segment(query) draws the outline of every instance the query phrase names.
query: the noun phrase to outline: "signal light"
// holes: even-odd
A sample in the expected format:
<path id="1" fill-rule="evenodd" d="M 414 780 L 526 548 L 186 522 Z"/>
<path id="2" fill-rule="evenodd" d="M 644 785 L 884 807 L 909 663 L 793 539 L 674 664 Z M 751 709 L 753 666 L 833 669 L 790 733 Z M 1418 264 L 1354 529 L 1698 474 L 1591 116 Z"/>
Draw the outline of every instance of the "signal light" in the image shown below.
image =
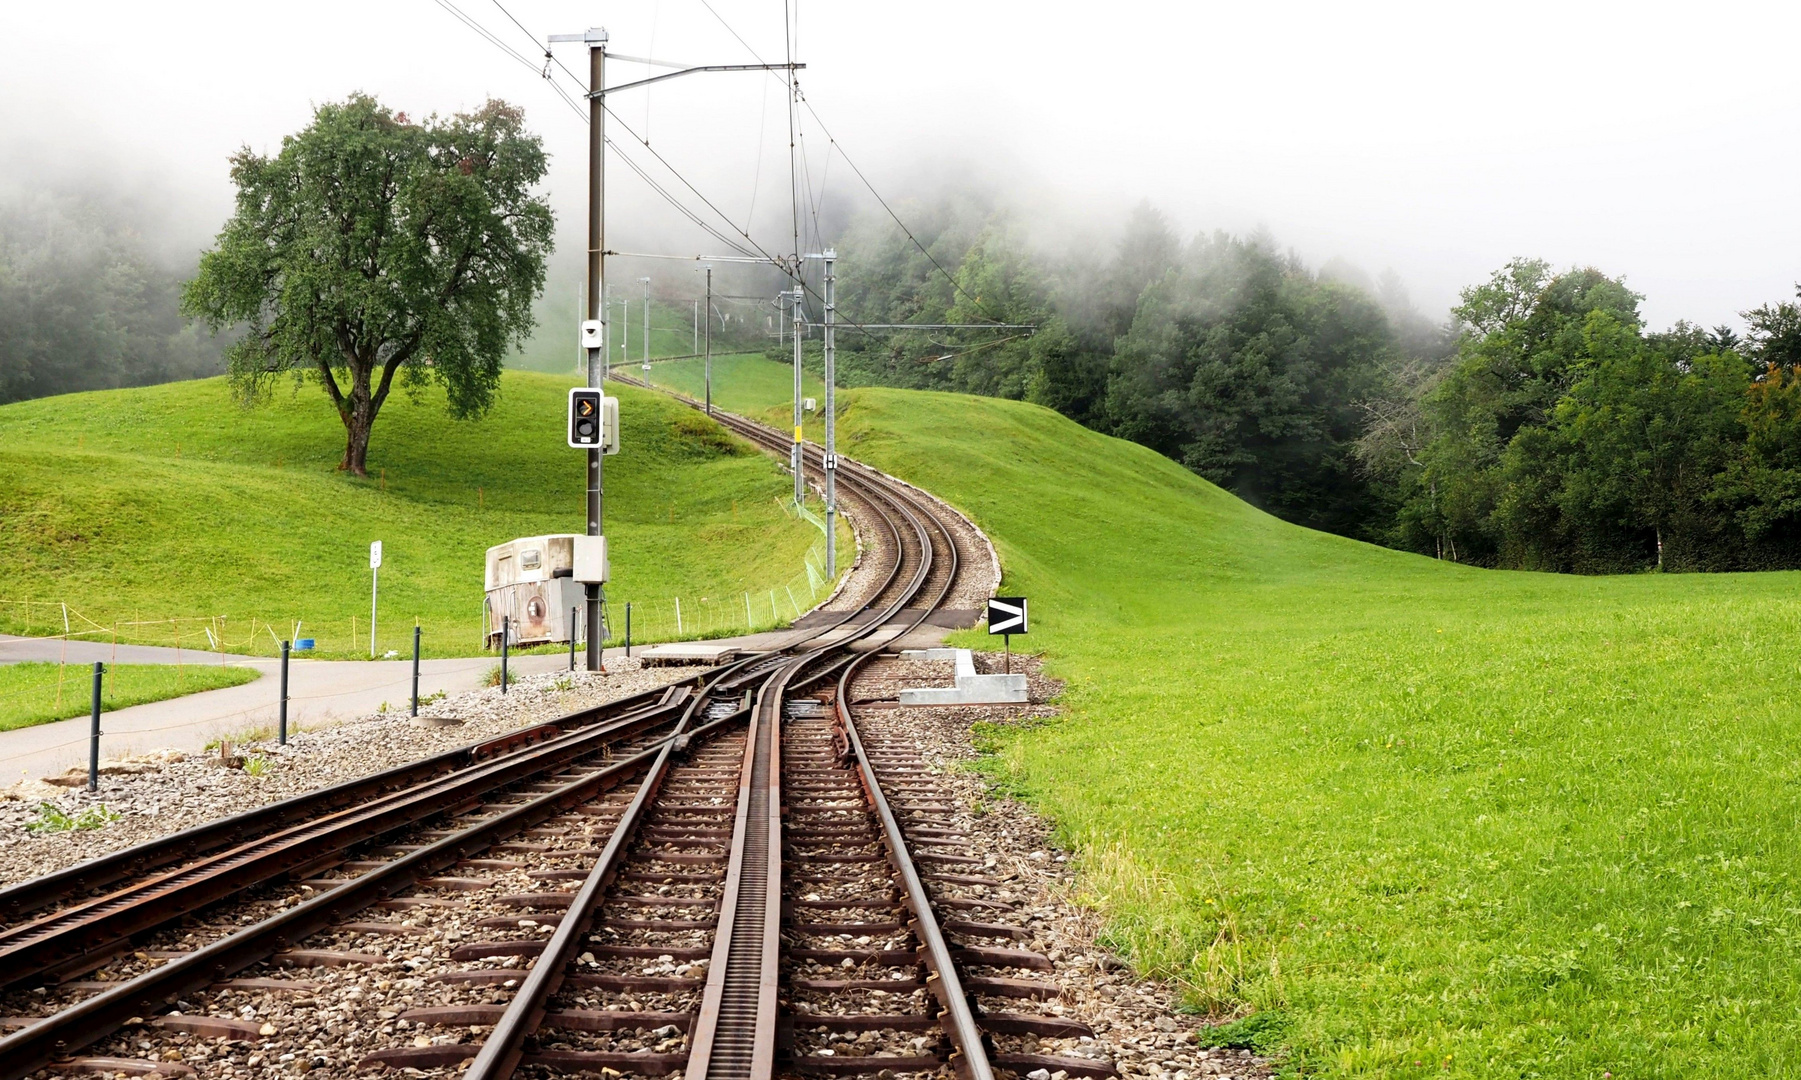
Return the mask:
<path id="1" fill-rule="evenodd" d="M 602 439 L 601 418 L 602 410 L 602 391 L 592 389 L 574 388 L 569 393 L 569 411 L 568 442 L 571 447 L 589 449 L 601 447 Z"/>
<path id="2" fill-rule="evenodd" d="M 619 447 L 617 399 L 604 397 L 601 390 L 587 388 L 572 388 L 569 393 L 568 420 L 568 446 L 580 449 L 598 449 L 607 454 L 617 453 Z"/>

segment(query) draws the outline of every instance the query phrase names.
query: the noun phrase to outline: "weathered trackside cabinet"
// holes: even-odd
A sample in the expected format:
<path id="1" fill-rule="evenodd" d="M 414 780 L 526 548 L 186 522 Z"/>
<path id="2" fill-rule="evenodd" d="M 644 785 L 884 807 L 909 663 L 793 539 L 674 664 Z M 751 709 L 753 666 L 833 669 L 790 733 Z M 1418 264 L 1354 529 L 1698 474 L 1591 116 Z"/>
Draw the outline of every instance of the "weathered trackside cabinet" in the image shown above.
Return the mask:
<path id="1" fill-rule="evenodd" d="M 488 648 L 499 648 L 504 616 L 509 622 L 513 646 L 525 646 L 581 639 L 580 620 L 585 601 L 584 587 L 574 578 L 576 537 L 572 535 L 547 535 L 519 539 L 487 549 L 485 574 L 484 639 Z"/>

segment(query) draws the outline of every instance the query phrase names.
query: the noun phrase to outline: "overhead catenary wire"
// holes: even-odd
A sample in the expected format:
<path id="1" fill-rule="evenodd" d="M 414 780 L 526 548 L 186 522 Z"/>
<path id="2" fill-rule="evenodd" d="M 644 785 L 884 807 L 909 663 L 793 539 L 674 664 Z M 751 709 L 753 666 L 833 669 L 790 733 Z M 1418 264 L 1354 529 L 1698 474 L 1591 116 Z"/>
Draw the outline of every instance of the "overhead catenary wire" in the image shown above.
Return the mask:
<path id="1" fill-rule="evenodd" d="M 791 110 L 794 100 L 804 106 L 834 148 L 912 244 L 928 259 L 954 290 L 971 301 L 981 313 L 996 322 L 1005 321 L 994 316 L 979 299 L 960 284 L 955 278 L 917 238 L 863 172 L 849 156 L 803 93 L 796 91 L 791 97 Z M 713 6 L 710 0 L 699 0 L 704 8 L 760 63 L 765 63 L 760 55 Z M 792 43 L 785 32 L 785 39 L 791 47 Z M 785 85 L 792 85 L 791 79 Z"/>
<path id="2" fill-rule="evenodd" d="M 788 261 L 770 252 L 711 200 L 602 99 L 603 108 L 644 150 L 743 240 L 743 244 L 710 224 L 655 179 L 610 136 L 604 142 L 655 194 L 700 229 L 741 256 L 763 262 L 784 273 L 806 295 L 823 302 L 823 295 L 804 280 L 799 243 L 799 190 L 794 169 L 798 137 L 794 105 L 803 103 L 828 139 L 829 147 L 841 155 L 906 235 L 952 286 L 988 315 L 979 299 L 969 294 L 919 242 L 831 134 L 798 87 L 792 69 L 791 4 L 784 4 L 784 35 L 789 64 L 779 69 L 768 64 L 706 0 L 702 4 L 789 92 L 792 237 L 796 248 Z M 539 75 L 585 124 L 589 119 L 578 103 L 556 81 L 550 68 L 555 67 L 577 84 L 584 98 L 588 91 L 575 74 L 546 48 L 544 65 L 541 69 L 449 0 L 434 0 L 438 5 L 519 64 Z M 537 47 L 537 38 L 497 0 L 491 0 L 498 10 Z M 852 319 L 842 319 L 840 325 L 853 329 L 875 342 L 880 340 L 871 329 Z M 1011 327 L 994 318 L 997 329 Z"/>

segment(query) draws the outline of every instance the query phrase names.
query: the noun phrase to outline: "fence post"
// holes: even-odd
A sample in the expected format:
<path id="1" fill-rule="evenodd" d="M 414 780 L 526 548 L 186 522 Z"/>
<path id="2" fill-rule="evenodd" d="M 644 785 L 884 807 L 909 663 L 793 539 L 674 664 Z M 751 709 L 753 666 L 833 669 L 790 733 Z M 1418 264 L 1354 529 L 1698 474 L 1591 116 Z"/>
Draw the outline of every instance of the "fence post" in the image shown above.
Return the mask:
<path id="1" fill-rule="evenodd" d="M 102 703 L 102 682 L 105 665 L 96 661 L 93 665 L 90 753 L 88 788 L 89 792 L 98 792 L 99 741 L 101 735 L 100 722 Z"/>
<path id="2" fill-rule="evenodd" d="M 683 623 L 679 596 L 674 601 L 675 614 L 678 637 L 685 636 L 685 632 L 683 628 Z"/>
<path id="3" fill-rule="evenodd" d="M 416 624 L 413 645 L 411 715 L 417 718 L 419 703 L 420 659 L 421 627 Z"/>
<path id="4" fill-rule="evenodd" d="M 579 608 L 571 607 L 571 620 L 569 625 L 570 635 L 569 670 L 574 672 L 576 664 L 576 642 L 577 636 L 576 631 Z"/>
<path id="5" fill-rule="evenodd" d="M 625 606 L 625 655 L 629 658 L 631 654 L 632 607 L 632 603 L 628 601 Z"/>
<path id="6" fill-rule="evenodd" d="M 503 695 L 507 693 L 508 683 L 508 668 L 510 629 L 510 616 L 503 616 L 501 651 L 501 675 L 500 688 Z"/>
<path id="7" fill-rule="evenodd" d="M 288 739 L 289 666 L 291 641 L 283 640 L 281 645 L 280 692 L 278 734 L 278 744 L 286 746 Z"/>

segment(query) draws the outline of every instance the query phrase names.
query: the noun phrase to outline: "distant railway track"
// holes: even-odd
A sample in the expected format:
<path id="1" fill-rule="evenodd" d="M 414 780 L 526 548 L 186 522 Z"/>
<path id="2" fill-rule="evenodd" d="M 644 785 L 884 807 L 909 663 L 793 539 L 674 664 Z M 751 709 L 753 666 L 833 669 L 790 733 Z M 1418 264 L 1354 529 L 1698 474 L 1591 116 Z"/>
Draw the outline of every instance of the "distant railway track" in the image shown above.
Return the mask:
<path id="1" fill-rule="evenodd" d="M 970 1080 L 1043 1068 L 1076 1076 L 1111 1076 L 1105 1062 L 997 1052 L 996 1036 L 1076 1037 L 1087 1029 L 1050 1013 L 1015 1012 L 1004 1003 L 1054 998 L 1047 957 L 993 944 L 1026 935 L 1004 904 L 985 899 L 930 774 L 915 754 L 859 731 L 851 705 L 853 680 L 876 650 L 914 628 L 949 596 L 970 553 L 926 498 L 842 458 L 837 479 L 880 563 L 860 594 L 784 644 L 667 687 L 387 773 L 230 818 L 0 892 L 0 1045 L 0 1080 L 45 1070 L 182 1071 L 185 1061 L 232 1061 L 235 1067 L 319 1064 L 335 1072 L 386 1067 L 486 1078 L 592 1073 L 721 1080 L 781 1075 L 886 1076 L 951 1072 Z M 306 1000 L 332 1023 L 313 1034 L 278 1030 L 288 1000 Z M 758 445 L 785 452 L 785 436 L 739 417 L 715 416 Z"/>

